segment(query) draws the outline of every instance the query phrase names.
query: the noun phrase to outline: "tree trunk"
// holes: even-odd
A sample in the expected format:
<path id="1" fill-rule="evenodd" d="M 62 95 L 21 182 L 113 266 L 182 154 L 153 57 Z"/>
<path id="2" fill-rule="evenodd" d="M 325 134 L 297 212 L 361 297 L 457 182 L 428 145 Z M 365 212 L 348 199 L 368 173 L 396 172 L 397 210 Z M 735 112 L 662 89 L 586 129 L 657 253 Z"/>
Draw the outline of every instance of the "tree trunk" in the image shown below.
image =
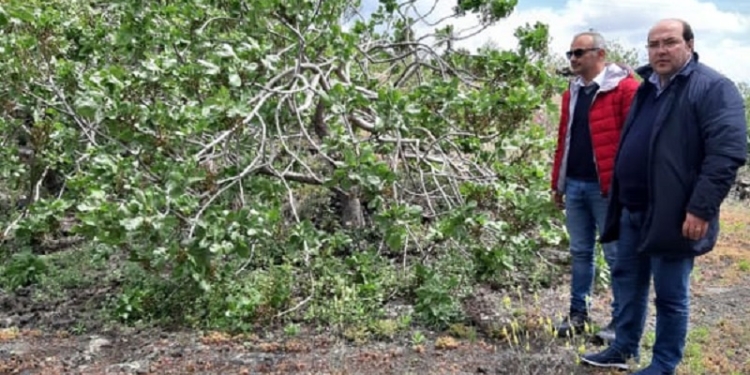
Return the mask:
<path id="1" fill-rule="evenodd" d="M 361 202 L 358 195 L 358 190 L 356 187 L 345 193 L 337 192 L 334 197 L 333 205 L 339 207 L 340 219 L 341 225 L 345 228 L 360 228 L 364 226 L 364 217 Z M 314 132 L 322 141 L 329 137 L 330 132 L 325 122 L 325 106 L 322 100 L 318 100 L 312 126 Z M 331 165 L 332 170 L 336 168 L 334 165 Z"/>
<path id="2" fill-rule="evenodd" d="M 341 223 L 344 228 L 360 228 L 364 226 L 364 216 L 360 199 L 351 192 L 347 194 L 336 194 L 341 208 Z"/>

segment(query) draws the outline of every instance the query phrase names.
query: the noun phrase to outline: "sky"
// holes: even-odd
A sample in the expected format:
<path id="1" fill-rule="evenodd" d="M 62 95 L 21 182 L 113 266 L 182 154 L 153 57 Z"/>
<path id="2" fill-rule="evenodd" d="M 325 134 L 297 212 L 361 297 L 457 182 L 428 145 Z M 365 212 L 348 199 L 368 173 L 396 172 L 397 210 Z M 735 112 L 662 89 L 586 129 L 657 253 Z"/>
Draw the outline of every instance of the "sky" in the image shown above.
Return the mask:
<path id="1" fill-rule="evenodd" d="M 517 44 L 513 34 L 516 27 L 541 21 L 549 26 L 551 37 L 551 50 L 561 55 L 569 49 L 573 34 L 593 28 L 609 40 L 615 41 L 627 48 L 636 48 L 644 59 L 646 55 L 645 47 L 648 30 L 658 19 L 680 17 L 692 25 L 695 35 L 695 49 L 701 61 L 721 72 L 734 81 L 750 83 L 750 0 L 626 0 L 614 2 L 603 0 L 519 0 L 519 4 L 509 18 L 502 20 L 480 33 L 460 42 L 456 46 L 474 50 L 491 40 L 494 44 L 502 48 L 513 48 Z M 416 7 L 424 12 L 436 5 L 428 20 L 435 21 L 451 14 L 457 0 L 421 0 L 415 0 Z M 453 23 L 456 30 L 468 29 L 477 24 L 476 16 L 469 15 L 461 18 L 454 18 L 447 22 Z M 362 0 L 363 14 L 377 7 L 378 0 Z"/>

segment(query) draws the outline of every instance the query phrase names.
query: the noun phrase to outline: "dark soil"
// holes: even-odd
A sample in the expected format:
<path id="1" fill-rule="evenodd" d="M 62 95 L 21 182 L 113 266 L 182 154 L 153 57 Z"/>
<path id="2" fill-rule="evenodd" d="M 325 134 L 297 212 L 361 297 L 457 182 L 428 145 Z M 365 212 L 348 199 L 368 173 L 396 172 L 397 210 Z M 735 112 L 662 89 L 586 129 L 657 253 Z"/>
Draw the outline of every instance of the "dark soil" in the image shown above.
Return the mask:
<path id="1" fill-rule="evenodd" d="M 315 335 L 283 340 L 272 340 L 243 337 L 230 338 L 219 335 L 200 335 L 193 333 L 171 333 L 152 331 L 71 337 L 21 330 L 17 336 L 0 345 L 0 373 L 17 374 L 200 374 L 301 373 L 351 374 L 595 374 L 575 365 L 573 356 L 556 353 L 522 353 L 515 350 L 502 350 L 484 342 L 456 342 L 456 346 L 438 349 L 431 345 L 412 347 L 396 343 L 376 343 L 358 346 L 334 339 L 329 335 Z"/>
<path id="2" fill-rule="evenodd" d="M 102 323 L 98 317 L 96 308 L 102 305 L 106 299 L 113 294 L 114 287 L 93 287 L 78 289 L 68 289 L 63 291 L 64 295 L 57 298 L 48 298 L 40 299 L 34 298 L 35 289 L 31 287 L 20 288 L 11 294 L 0 289 L 0 327 L 6 328 L 13 327 L 31 329 L 37 327 L 42 327 L 46 330 L 65 330 L 75 327 L 82 330 L 93 331 L 102 329 Z"/>

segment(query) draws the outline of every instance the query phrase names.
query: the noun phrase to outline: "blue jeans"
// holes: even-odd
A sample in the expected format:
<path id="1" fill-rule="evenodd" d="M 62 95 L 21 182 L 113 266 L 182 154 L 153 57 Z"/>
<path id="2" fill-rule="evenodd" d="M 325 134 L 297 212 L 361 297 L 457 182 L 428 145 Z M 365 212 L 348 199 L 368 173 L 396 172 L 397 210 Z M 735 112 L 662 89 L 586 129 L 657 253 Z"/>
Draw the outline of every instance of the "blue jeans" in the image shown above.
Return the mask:
<path id="1" fill-rule="evenodd" d="M 651 276 L 654 280 L 656 315 L 656 340 L 653 347 L 652 366 L 667 372 L 674 371 L 683 357 L 688 327 L 689 311 L 689 282 L 694 263 L 694 257 L 675 257 L 653 256 L 637 252 L 645 214 L 638 212 L 629 212 L 626 208 L 621 215 L 618 251 L 612 275 L 613 282 L 618 288 L 620 309 L 616 326 L 616 339 L 611 347 L 627 355 L 639 356 L 639 346 L 646 319 Z"/>
<path id="2" fill-rule="evenodd" d="M 590 297 L 595 275 L 595 251 L 597 232 L 601 235 L 605 222 L 608 203 L 608 199 L 602 196 L 599 183 L 584 181 L 567 178 L 565 188 L 565 204 L 566 226 L 570 239 L 570 249 L 572 260 L 571 300 L 570 310 L 571 314 L 588 313 Z M 611 271 L 613 266 L 617 247 L 614 242 L 603 245 L 604 257 Z M 613 287 L 612 316 L 614 319 L 618 301 Z"/>

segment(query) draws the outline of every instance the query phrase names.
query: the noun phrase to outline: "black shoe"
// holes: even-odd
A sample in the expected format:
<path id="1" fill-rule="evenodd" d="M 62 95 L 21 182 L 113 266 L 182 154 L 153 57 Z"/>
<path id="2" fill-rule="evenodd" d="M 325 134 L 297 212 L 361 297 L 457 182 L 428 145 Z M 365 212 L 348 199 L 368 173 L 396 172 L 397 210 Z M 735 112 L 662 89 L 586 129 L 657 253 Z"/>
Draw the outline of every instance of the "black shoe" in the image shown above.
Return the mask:
<path id="1" fill-rule="evenodd" d="M 597 332 L 596 337 L 597 337 L 606 343 L 610 343 L 615 341 L 615 323 L 613 319 L 607 326 L 601 329 Z"/>
<path id="2" fill-rule="evenodd" d="M 638 359 L 631 356 L 628 356 L 610 347 L 599 353 L 590 353 L 580 356 L 582 363 L 597 367 L 608 368 L 614 368 L 622 370 L 628 370 L 629 368 L 628 361 L 633 358 L 637 364 Z"/>
<path id="3" fill-rule="evenodd" d="M 586 314 L 580 314 L 572 313 L 571 315 L 555 326 L 555 329 L 558 337 L 562 338 L 571 337 L 575 335 L 580 334 L 584 331 L 586 326 L 591 324 L 590 320 Z"/>

